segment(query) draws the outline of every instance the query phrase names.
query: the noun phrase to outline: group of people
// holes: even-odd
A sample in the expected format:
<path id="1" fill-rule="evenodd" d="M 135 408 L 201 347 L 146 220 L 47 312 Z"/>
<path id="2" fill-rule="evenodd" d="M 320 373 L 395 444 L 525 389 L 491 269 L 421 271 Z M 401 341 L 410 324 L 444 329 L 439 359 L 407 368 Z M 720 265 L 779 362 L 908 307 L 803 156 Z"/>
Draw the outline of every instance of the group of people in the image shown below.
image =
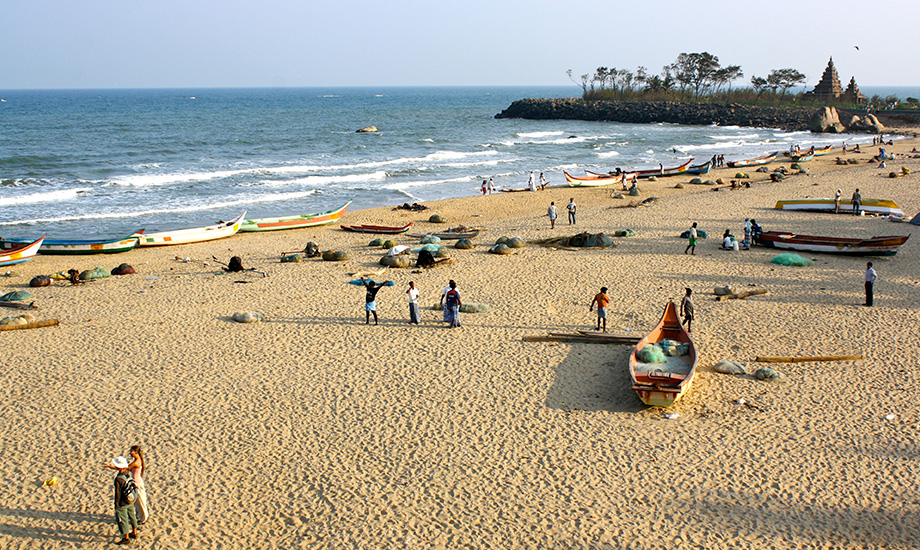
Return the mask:
<path id="1" fill-rule="evenodd" d="M 442 292 L 439 305 L 443 310 L 443 319 L 451 328 L 461 326 L 460 315 L 460 309 L 462 302 L 459 291 L 457 289 L 457 283 L 451 279 Z M 379 283 L 361 277 L 361 282 L 366 289 L 365 304 L 366 323 L 368 325 L 372 314 L 376 325 L 378 324 L 376 297 L 381 288 L 393 284 L 389 280 Z M 421 320 L 419 304 L 419 291 L 414 282 L 410 280 L 406 292 L 409 308 L 409 324 L 420 325 Z"/>
<path id="2" fill-rule="evenodd" d="M 540 172 L 538 180 L 535 175 L 535 171 L 531 171 L 528 182 L 528 189 L 531 191 L 544 190 L 548 183 L 544 176 L 543 172 Z"/>
<path id="3" fill-rule="evenodd" d="M 862 198 L 858 187 L 851 196 L 852 212 L 853 215 L 859 215 L 861 211 L 861 204 Z M 835 193 L 834 201 L 835 213 L 839 213 L 840 209 L 840 202 L 842 193 L 841 189 L 837 189 Z"/>
<path id="4" fill-rule="evenodd" d="M 715 168 L 718 167 L 723 167 L 724 165 L 724 155 L 714 155 L 711 159 L 711 167 Z"/>
<path id="5" fill-rule="evenodd" d="M 481 187 L 482 195 L 485 195 L 494 193 L 495 189 L 493 178 L 490 177 L 488 180 L 483 180 Z"/>
<path id="6" fill-rule="evenodd" d="M 573 198 L 570 198 L 570 202 L 566 206 L 568 213 L 568 220 L 570 225 L 574 225 L 576 222 L 576 216 L 577 206 Z M 555 222 L 558 216 L 558 212 L 554 201 L 552 201 L 547 211 L 547 216 L 549 217 L 551 224 L 551 229 L 555 228 Z"/>
<path id="7" fill-rule="evenodd" d="M 610 302 L 610 298 L 607 294 L 608 287 L 601 287 L 600 292 L 595 295 L 589 306 L 589 312 L 594 310 L 595 305 L 597 307 L 596 320 L 596 330 L 607 333 L 607 308 Z M 691 332 L 691 323 L 694 317 L 694 309 L 692 301 L 692 289 L 686 288 L 684 297 L 682 298 L 680 306 L 680 314 L 683 318 L 682 324 L 687 325 L 687 331 Z M 869 283 L 867 283 L 867 289 L 869 289 Z"/>
<path id="8" fill-rule="evenodd" d="M 753 219 L 745 219 L 743 228 L 744 234 L 744 238 L 739 244 L 736 238 L 732 235 L 729 229 L 726 229 L 723 235 L 722 249 L 727 250 L 735 250 L 736 243 L 739 250 L 749 250 L 754 241 L 763 233 L 762 227 Z"/>
<path id="9" fill-rule="evenodd" d="M 136 445 L 130 448 L 129 453 L 132 459 L 130 463 L 124 456 L 115 457 L 102 467 L 118 471 L 114 479 L 114 510 L 116 523 L 121 537 L 117 544 L 123 545 L 128 544 L 138 536 L 137 529 L 139 525 L 143 525 L 149 519 L 149 508 L 144 479 L 146 463 L 141 447 Z"/>

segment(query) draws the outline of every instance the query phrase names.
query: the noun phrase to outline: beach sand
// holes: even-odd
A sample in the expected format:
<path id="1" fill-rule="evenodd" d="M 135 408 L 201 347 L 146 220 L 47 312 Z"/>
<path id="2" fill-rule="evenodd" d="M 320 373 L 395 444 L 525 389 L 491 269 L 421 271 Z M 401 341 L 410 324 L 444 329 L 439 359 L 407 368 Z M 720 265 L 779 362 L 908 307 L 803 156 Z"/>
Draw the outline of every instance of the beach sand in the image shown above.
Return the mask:
<path id="1" fill-rule="evenodd" d="M 0 380 L 0 548 L 96 548 L 115 539 L 111 498 L 112 472 L 100 466 L 135 443 L 146 449 L 151 516 L 135 546 L 150 548 L 432 548 L 707 548 L 920 548 L 920 450 L 918 321 L 920 237 L 913 236 L 895 257 L 872 259 L 879 274 L 874 308 L 862 307 L 865 259 L 813 254 L 814 266 L 797 268 L 771 264 L 772 249 L 726 252 L 718 249 L 724 228 L 740 236 L 744 219 L 752 216 L 767 230 L 864 237 L 915 233 L 916 227 L 876 218 L 774 210 L 778 199 L 852 194 L 893 199 L 910 216 L 920 211 L 920 159 L 889 161 L 887 170 L 866 162 L 876 149 L 865 146 L 859 165 L 835 166 L 834 154 L 806 163 L 810 173 L 774 183 L 750 168 L 751 189 L 713 191 L 682 176 L 641 183 L 642 198 L 661 197 L 649 207 L 615 208 L 635 198 L 613 199 L 610 189 L 551 188 L 537 193 L 502 193 L 429 203 L 425 213 L 381 208 L 345 213 L 343 223 L 415 224 L 413 234 L 459 225 L 486 227 L 472 251 L 451 249 L 455 264 L 418 272 L 391 269 L 385 276 L 397 284 L 378 293 L 380 326 L 364 325 L 364 289 L 347 284 L 352 272 L 377 269 L 383 250 L 366 247 L 373 237 L 329 227 L 238 236 L 194 245 L 136 250 L 107 257 L 39 257 L 10 269 L 20 276 L 0 279 L 0 292 L 25 289 L 34 275 L 129 262 L 138 273 L 74 286 L 60 282 L 36 290 L 39 319 L 60 318 L 60 326 L 0 333 L 4 352 Z M 594 328 L 588 304 L 601 286 L 610 287 L 609 332 L 642 336 L 656 324 L 666 303 L 693 287 L 697 316 L 693 327 L 700 357 L 693 387 L 668 409 L 645 408 L 631 389 L 627 366 L 630 346 L 523 342 L 523 336 Z M 626 228 L 638 232 L 612 249 L 572 251 L 530 246 L 505 257 L 486 253 L 500 235 L 536 239 Z M 462 315 L 463 327 L 449 330 L 432 308 L 449 278 L 457 281 L 463 300 L 490 305 L 489 313 Z M 349 262 L 278 263 L 282 252 L 300 250 L 311 239 L 323 249 L 348 250 Z M 787 378 L 773 382 L 716 373 L 710 367 L 722 359 L 779 369 Z M 754 364 L 758 355 L 810 355 L 864 354 L 862 361 Z M 725 302 L 713 302 L 713 286 L 767 289 L 769 294 Z M 405 289 L 411 279 L 421 291 L 423 324 L 409 326 Z M 223 273 L 213 259 L 234 256 L 269 275 Z M 695 220 L 709 235 L 690 257 L 679 235 Z M 262 323 L 235 324 L 230 315 L 247 309 L 266 315 Z M 572 196 L 578 204 L 578 226 L 567 225 L 564 207 Z M 561 208 L 555 231 L 544 214 L 551 200 Z M 913 138 L 886 148 L 901 154 L 920 144 Z M 890 180 L 886 173 L 908 166 L 914 175 Z M 730 178 L 737 171 L 725 168 L 702 178 Z M 448 219 L 446 226 L 426 222 L 434 212 Z M 41 486 L 54 475 L 57 486 Z"/>

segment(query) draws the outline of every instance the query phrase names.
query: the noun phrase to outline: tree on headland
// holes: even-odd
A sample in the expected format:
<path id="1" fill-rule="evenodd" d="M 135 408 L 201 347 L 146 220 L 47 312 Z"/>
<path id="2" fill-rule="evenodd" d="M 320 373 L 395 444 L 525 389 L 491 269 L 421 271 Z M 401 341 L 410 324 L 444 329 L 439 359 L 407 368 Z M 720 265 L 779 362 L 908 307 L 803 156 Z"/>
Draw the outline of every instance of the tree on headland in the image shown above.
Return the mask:
<path id="1" fill-rule="evenodd" d="M 672 75 L 679 85 L 681 90 L 692 87 L 695 97 L 699 98 L 702 91 L 712 86 L 716 75 L 721 68 L 718 57 L 706 52 L 701 53 L 681 53 L 675 62 L 663 68 L 665 73 Z"/>
<path id="2" fill-rule="evenodd" d="M 766 80 L 771 89 L 775 92 L 778 88 L 781 93 L 781 99 L 784 97 L 788 89 L 806 80 L 806 76 L 797 70 L 789 68 L 783 69 L 775 69 L 767 76 Z"/>

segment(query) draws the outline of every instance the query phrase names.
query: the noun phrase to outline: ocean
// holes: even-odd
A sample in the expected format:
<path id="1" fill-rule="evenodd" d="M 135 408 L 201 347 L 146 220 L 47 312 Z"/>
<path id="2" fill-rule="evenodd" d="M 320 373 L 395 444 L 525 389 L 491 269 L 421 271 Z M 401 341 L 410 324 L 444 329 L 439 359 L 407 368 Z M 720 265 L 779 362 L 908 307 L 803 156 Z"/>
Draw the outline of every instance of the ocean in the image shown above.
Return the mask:
<path id="1" fill-rule="evenodd" d="M 678 165 L 693 156 L 701 162 L 715 154 L 724 154 L 727 160 L 753 157 L 798 143 L 803 147 L 872 142 L 869 135 L 825 135 L 754 128 L 571 121 L 534 121 L 492 118 L 514 100 L 529 97 L 567 97 L 579 95 L 577 86 L 559 87 L 329 88 L 92 90 L 0 91 L 0 236 L 23 238 L 71 238 L 120 237 L 142 228 L 150 231 L 199 226 L 233 218 L 245 209 L 249 218 L 315 213 L 333 209 L 351 200 L 353 209 L 477 195 L 482 179 L 492 177 L 499 188 L 525 188 L 530 171 L 543 172 L 552 185 L 564 182 L 562 171 L 629 169 Z M 355 129 L 374 124 L 380 132 L 359 134 Z"/>

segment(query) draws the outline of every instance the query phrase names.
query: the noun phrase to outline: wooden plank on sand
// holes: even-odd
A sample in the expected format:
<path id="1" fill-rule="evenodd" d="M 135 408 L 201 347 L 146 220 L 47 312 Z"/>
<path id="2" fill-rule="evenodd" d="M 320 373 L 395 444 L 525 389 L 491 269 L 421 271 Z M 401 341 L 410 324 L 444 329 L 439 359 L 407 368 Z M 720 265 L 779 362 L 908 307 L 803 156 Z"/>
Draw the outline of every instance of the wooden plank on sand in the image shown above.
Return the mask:
<path id="1" fill-rule="evenodd" d="M 714 299 L 717 301 L 723 301 L 735 299 L 742 299 L 746 298 L 750 296 L 767 294 L 769 290 L 763 289 L 757 289 L 759 290 L 754 290 L 736 293 L 727 295 L 719 296 Z"/>
<path id="2" fill-rule="evenodd" d="M 49 320 L 40 321 L 19 325 L 0 325 L 0 331 L 4 331 L 19 330 L 39 328 L 58 325 L 61 322 L 57 319 L 51 319 Z"/>
<path id="3" fill-rule="evenodd" d="M 767 356 L 759 356 L 755 358 L 755 362 L 782 363 L 812 362 L 833 361 L 853 361 L 863 359 L 864 355 L 847 355 L 843 356 L 825 356 L 803 357 L 789 357 L 779 356 L 775 357 Z"/>

